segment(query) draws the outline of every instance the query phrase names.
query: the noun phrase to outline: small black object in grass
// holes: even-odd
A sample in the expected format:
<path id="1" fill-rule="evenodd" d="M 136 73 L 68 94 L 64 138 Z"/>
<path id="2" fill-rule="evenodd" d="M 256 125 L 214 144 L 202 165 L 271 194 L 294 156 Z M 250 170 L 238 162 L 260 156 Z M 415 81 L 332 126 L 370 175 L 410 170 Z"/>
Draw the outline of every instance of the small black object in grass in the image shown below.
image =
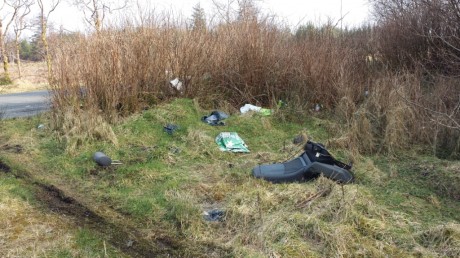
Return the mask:
<path id="1" fill-rule="evenodd" d="M 179 129 L 179 126 L 172 124 L 166 124 L 168 125 L 164 126 L 163 130 L 170 135 L 172 135 L 175 131 Z"/>
<path id="2" fill-rule="evenodd" d="M 217 222 L 215 221 L 221 222 L 224 220 L 225 212 L 221 210 L 217 209 L 215 209 L 205 212 L 204 213 L 204 218 L 206 221 Z"/>

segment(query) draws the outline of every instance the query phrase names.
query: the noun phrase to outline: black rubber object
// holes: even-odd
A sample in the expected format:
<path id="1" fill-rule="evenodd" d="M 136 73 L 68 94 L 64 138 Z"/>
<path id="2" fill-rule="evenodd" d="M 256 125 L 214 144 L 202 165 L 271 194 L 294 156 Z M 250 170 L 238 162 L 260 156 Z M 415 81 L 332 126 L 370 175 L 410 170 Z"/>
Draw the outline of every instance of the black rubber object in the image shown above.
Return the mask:
<path id="1" fill-rule="evenodd" d="M 95 152 L 93 156 L 93 160 L 100 166 L 107 167 L 105 166 L 110 166 L 112 162 L 112 160 L 107 156 L 104 153 L 100 152 Z"/>
<path id="2" fill-rule="evenodd" d="M 268 181 L 279 183 L 284 182 L 302 181 L 320 176 L 321 175 L 339 183 L 348 183 L 352 182 L 354 178 L 351 172 L 338 166 L 319 162 L 311 162 L 308 156 L 304 152 L 302 155 L 290 161 L 283 163 L 264 165 L 260 165 L 254 168 L 252 171 L 254 177 L 264 179 Z"/>

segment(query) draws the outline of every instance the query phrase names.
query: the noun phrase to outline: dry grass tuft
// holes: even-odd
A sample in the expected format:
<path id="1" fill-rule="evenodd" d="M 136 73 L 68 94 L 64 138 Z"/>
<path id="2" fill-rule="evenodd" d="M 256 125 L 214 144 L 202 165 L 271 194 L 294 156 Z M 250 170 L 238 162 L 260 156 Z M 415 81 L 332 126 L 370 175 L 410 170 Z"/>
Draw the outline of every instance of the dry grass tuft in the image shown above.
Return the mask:
<path id="1" fill-rule="evenodd" d="M 431 250 L 435 250 L 437 254 L 443 257 L 460 257 L 460 224 L 449 223 L 449 224 L 437 226 L 423 232 L 416 234 L 416 239 L 422 246 Z"/>
<path id="2" fill-rule="evenodd" d="M 90 111 L 80 110 L 69 108 L 53 114 L 54 119 L 52 122 L 51 127 L 58 130 L 63 138 L 66 142 L 66 147 L 68 151 L 74 151 L 84 143 L 92 140 L 107 141 L 115 145 L 118 145 L 118 140 L 111 127 L 108 123 L 104 121 L 102 115 L 95 115 L 100 112 L 94 110 Z"/>
<path id="3" fill-rule="evenodd" d="M 17 199 L 6 198 L 4 197 L 0 203 L 0 256 L 5 257 L 34 257 L 46 255 L 53 251 L 66 249 L 71 251 L 74 244 L 73 235 L 69 233 L 69 226 L 72 222 L 60 216 L 50 213 L 44 213 L 25 202 Z"/>
<path id="4" fill-rule="evenodd" d="M 364 110 L 359 110 L 355 115 L 352 120 L 350 131 L 350 140 L 349 140 L 352 144 L 352 146 L 356 146 L 360 152 L 367 153 L 372 153 L 377 148 L 375 134 L 373 133 L 375 124 L 370 121 L 367 114 Z"/>
<path id="5" fill-rule="evenodd" d="M 240 187 L 238 191 L 231 195 L 226 196 L 228 201 L 225 228 L 218 228 L 213 230 L 220 240 L 234 247 L 237 254 L 248 255 L 262 251 L 267 256 L 273 255 L 297 257 L 302 256 L 313 256 L 319 254 L 327 256 L 342 254 L 358 253 L 365 256 L 378 256 L 387 254 L 402 255 L 401 250 L 396 247 L 388 230 L 388 224 L 399 219 L 399 223 L 404 223 L 399 214 L 391 213 L 374 203 L 371 195 L 353 185 L 342 187 L 325 178 L 320 178 L 312 184 L 287 184 L 275 185 L 265 182 L 250 181 Z M 225 234 L 219 232 L 225 229 Z"/>
<path id="6" fill-rule="evenodd" d="M 410 140 L 414 138 L 411 134 L 415 133 L 414 132 L 412 125 L 417 119 L 412 108 L 397 96 L 398 93 L 396 93 L 397 89 L 390 92 L 389 99 L 394 99 L 393 103 L 391 103 L 386 115 L 386 123 L 385 132 L 383 140 L 384 144 L 389 152 L 407 147 L 410 142 Z"/>

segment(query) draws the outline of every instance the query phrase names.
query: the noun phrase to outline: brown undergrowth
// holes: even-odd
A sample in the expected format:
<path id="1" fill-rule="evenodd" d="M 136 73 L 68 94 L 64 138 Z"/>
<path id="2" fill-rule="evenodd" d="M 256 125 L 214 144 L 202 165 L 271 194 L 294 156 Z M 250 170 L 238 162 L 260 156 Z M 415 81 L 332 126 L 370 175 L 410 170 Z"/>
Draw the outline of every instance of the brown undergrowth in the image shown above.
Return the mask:
<path id="1" fill-rule="evenodd" d="M 378 34 L 368 27 L 341 31 L 330 24 L 309 28 L 306 33 L 291 33 L 274 19 L 257 12 L 254 17 L 247 19 L 221 20 L 208 29 L 198 31 L 185 28 L 182 23 L 170 16 L 164 15 L 135 26 L 130 21 L 119 27 L 109 27 L 101 33 L 85 35 L 80 34 L 53 41 L 53 53 L 54 59 L 52 88 L 56 93 L 53 98 L 54 108 L 54 128 L 67 137 L 72 149 L 80 140 L 95 138 L 116 142 L 105 123 L 113 124 L 120 118 L 175 97 L 198 98 L 203 105 L 211 108 L 220 106 L 224 102 L 236 109 L 246 103 L 274 107 L 281 100 L 288 104 L 285 108 L 290 114 L 285 117 L 291 120 L 302 120 L 315 105 L 322 109 L 335 111 L 339 120 L 344 121 L 338 144 L 350 146 L 361 153 L 394 152 L 414 144 L 430 144 L 429 151 L 443 157 L 456 157 L 459 149 L 459 131 L 454 122 L 459 119 L 456 104 L 458 90 L 455 86 L 458 80 L 427 73 L 424 67 L 407 69 L 403 67 L 397 72 L 387 67 L 385 57 L 378 54 L 379 45 L 374 41 Z M 176 78 L 182 83 L 180 89 L 172 87 L 170 81 Z"/>

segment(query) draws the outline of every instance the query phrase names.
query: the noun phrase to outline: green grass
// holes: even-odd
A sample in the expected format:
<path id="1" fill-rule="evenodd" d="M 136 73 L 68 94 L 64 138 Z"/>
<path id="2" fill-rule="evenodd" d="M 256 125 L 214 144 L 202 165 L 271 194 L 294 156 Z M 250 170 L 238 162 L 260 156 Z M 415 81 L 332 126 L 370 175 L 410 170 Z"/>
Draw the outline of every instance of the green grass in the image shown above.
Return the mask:
<path id="1" fill-rule="evenodd" d="M 18 199 L 19 201 L 32 202 L 32 204 L 35 200 L 33 194 L 33 192 L 19 180 L 13 177 L 9 176 L 1 175 L 0 173 L 0 184 L 1 188 L 0 201 L 7 198 L 11 198 Z"/>
<path id="2" fill-rule="evenodd" d="M 459 164 L 457 162 L 441 160 L 429 157 L 417 158 L 415 159 L 406 157 L 397 160 L 379 157 L 376 163 L 384 171 L 395 170 L 394 175 L 386 174 L 388 178 L 384 184 L 378 187 L 372 188 L 379 201 L 386 206 L 397 210 L 401 210 L 422 221 L 427 225 L 436 224 L 438 219 L 456 221 L 460 221 L 460 215 L 458 212 L 458 204 L 459 200 L 458 187 L 460 183 L 460 177 L 458 170 L 450 171 L 446 168 L 450 165 Z M 389 168 L 389 164 L 396 164 L 393 168 Z"/>
<path id="3" fill-rule="evenodd" d="M 66 222 L 58 222 L 49 215 L 49 211 L 44 211 L 42 206 L 38 200 L 34 197 L 34 188 L 23 181 L 10 175 L 0 174 L 0 216 L 2 220 L 0 224 L 0 228 L 2 231 L 2 240 L 7 240 L 8 244 L 1 247 L 0 256 L 9 256 L 14 254 L 19 257 L 29 257 L 38 253 L 46 257 L 103 257 L 106 253 L 112 257 L 122 257 L 109 243 L 104 248 L 104 244 L 100 237 L 96 236 L 88 230 L 83 229 L 75 231 L 75 229 L 64 229 L 69 226 L 60 224 Z M 66 239 L 61 239 L 62 234 L 66 236 Z M 29 239 L 29 241 L 24 242 L 24 239 Z"/>
<path id="4" fill-rule="evenodd" d="M 460 206 L 458 196 L 459 182 L 458 161 L 446 161 L 427 156 L 419 156 L 413 152 L 394 158 L 383 156 L 355 157 L 356 183 L 342 187 L 325 178 L 306 183 L 274 184 L 252 178 L 251 170 L 255 165 L 284 161 L 299 152 L 300 147 L 292 145 L 291 140 L 299 133 L 305 133 L 313 140 L 325 143 L 332 138 L 341 137 L 330 130 L 335 124 L 327 119 L 308 116 L 300 123 L 284 121 L 280 115 L 269 117 L 233 114 L 223 127 L 213 127 L 201 122 L 201 117 L 209 114 L 210 110 L 202 110 L 192 99 L 178 99 L 126 119 L 112 128 L 118 139 L 118 146 L 102 141 L 85 143 L 76 151 L 67 151 L 65 143 L 53 131 L 38 132 L 34 129 L 38 119 L 6 121 L 6 129 L 0 136 L 14 142 L 24 135 L 34 140 L 28 147 L 27 154 L 32 155 L 40 178 L 74 190 L 94 207 L 109 206 L 149 234 L 165 234 L 196 246 L 212 243 L 230 249 L 228 255 L 242 257 L 282 256 L 287 257 L 316 257 L 333 256 L 339 253 L 352 256 L 445 256 L 459 253 L 458 232 Z M 221 152 L 213 140 L 222 131 L 237 132 L 249 147 L 251 154 Z M 88 246 L 87 255 L 101 256 L 101 242 L 83 229 L 78 235 L 79 247 Z M 95 151 L 101 151 L 124 164 L 108 169 L 96 167 L 91 157 Z M 226 211 L 225 223 L 207 223 L 202 218 L 203 211 L 219 207 Z M 344 162 L 353 154 L 348 149 L 329 149 Z M 162 127 L 169 123 L 180 125 L 179 130 L 172 135 L 165 133 Z M 28 195 L 20 190 L 11 190 L 27 201 Z M 450 235 L 448 249 L 441 239 Z M 437 228 L 445 224 L 450 226 L 444 231 Z M 311 197 L 325 189 L 326 193 L 317 197 Z M 67 257 L 64 250 L 61 257 Z"/>
<path id="5" fill-rule="evenodd" d="M 76 237 L 76 244 L 79 250 L 80 250 L 78 255 L 82 257 L 124 257 L 114 250 L 111 246 L 107 244 L 103 241 L 97 236 L 89 230 L 84 228 L 79 230 L 78 231 Z M 56 256 L 63 255 L 67 255 L 69 252 L 62 251 Z M 66 257 L 68 256 L 63 256 Z"/>
<path id="6" fill-rule="evenodd" d="M 8 76 L 2 75 L 4 76 L 0 76 L 0 86 L 3 86 L 12 84 L 13 82 L 9 76 Z"/>

